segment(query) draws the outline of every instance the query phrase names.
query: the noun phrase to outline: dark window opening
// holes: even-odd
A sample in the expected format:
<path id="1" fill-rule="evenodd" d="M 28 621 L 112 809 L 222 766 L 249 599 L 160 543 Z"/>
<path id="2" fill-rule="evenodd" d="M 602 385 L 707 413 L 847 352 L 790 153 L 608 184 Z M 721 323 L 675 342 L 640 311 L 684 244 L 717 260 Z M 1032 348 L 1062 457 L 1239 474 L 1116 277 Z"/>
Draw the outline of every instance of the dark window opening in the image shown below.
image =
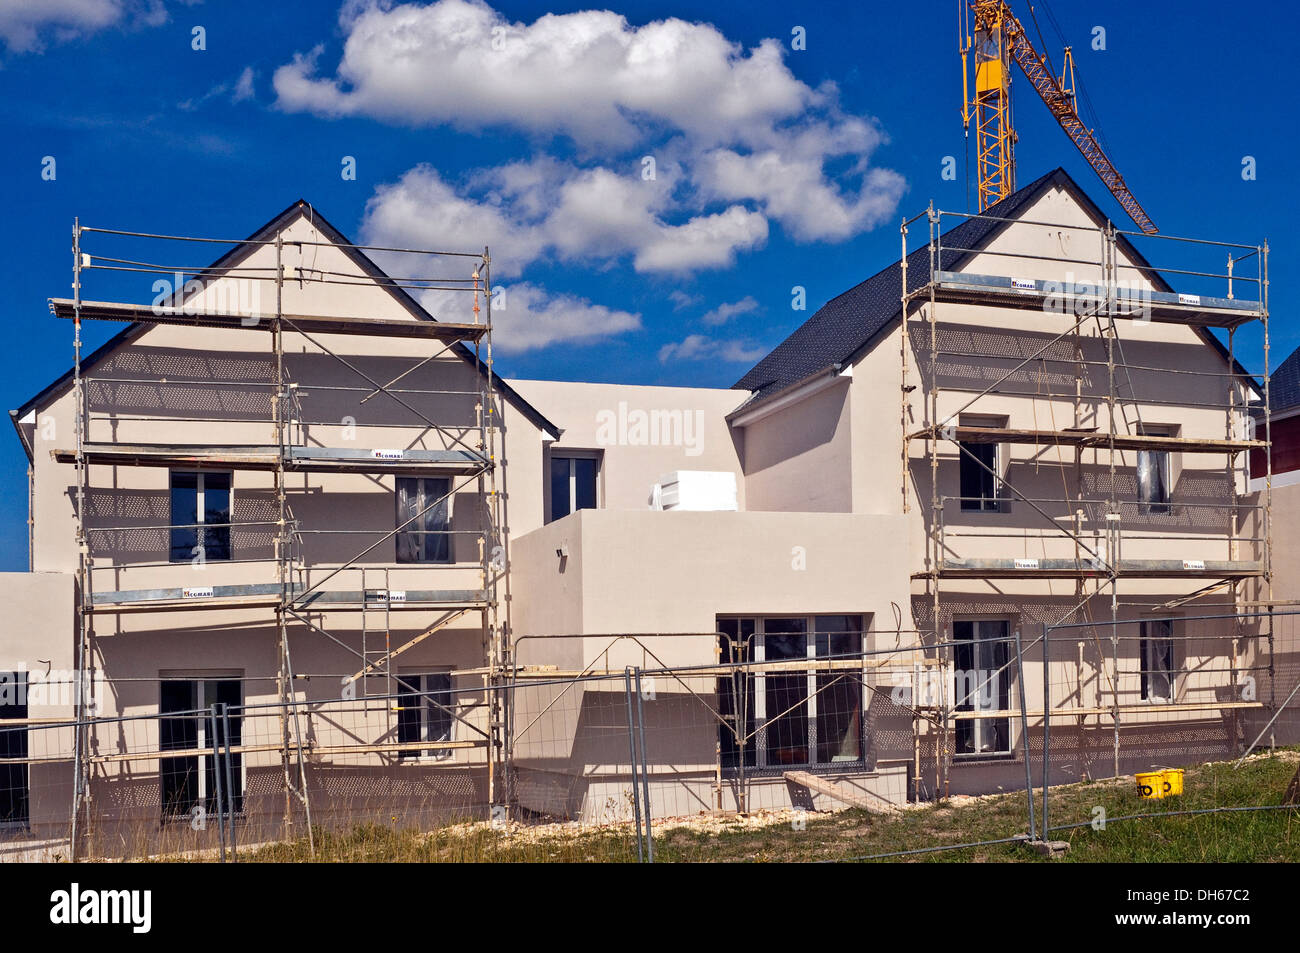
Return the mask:
<path id="1" fill-rule="evenodd" d="M 550 521 L 562 518 L 577 510 L 597 508 L 599 460 L 596 455 L 569 455 L 551 454 L 549 467 Z"/>
<path id="2" fill-rule="evenodd" d="M 998 462 L 997 443 L 959 443 L 960 451 L 960 483 L 961 509 L 971 511 L 997 511 L 1002 507 L 999 495 L 1000 481 L 996 475 Z"/>
<path id="3" fill-rule="evenodd" d="M 1004 620 L 954 621 L 954 670 L 956 711 L 976 714 L 1008 711 L 1010 706 L 1011 674 L 1009 668 L 1008 622 Z M 956 719 L 955 752 L 959 755 L 997 755 L 1010 753 L 1010 718 L 991 716 Z"/>
<path id="4" fill-rule="evenodd" d="M 1143 701 L 1155 703 L 1169 703 L 1173 702 L 1175 673 L 1174 664 L 1174 646 L 1172 634 L 1172 624 L 1170 620 L 1142 621 L 1139 641 L 1141 696 Z"/>
<path id="5" fill-rule="evenodd" d="M 718 682 L 720 725 L 719 736 L 723 769 L 739 767 L 742 748 L 746 767 L 755 767 L 757 757 L 755 723 L 755 676 L 738 669 L 733 673 L 720 677 Z M 719 635 L 719 661 L 724 665 L 752 660 L 754 649 L 755 619 L 720 619 L 717 624 Z"/>
<path id="6" fill-rule="evenodd" d="M 796 671 L 788 673 L 766 669 L 764 676 L 766 711 L 766 760 L 769 765 L 800 765 L 809 763 L 808 677 L 801 669 L 806 668 L 807 650 L 807 620 L 803 618 L 777 618 L 764 620 L 765 662 L 789 660 Z"/>
<path id="7" fill-rule="evenodd" d="M 817 675 L 816 762 L 823 763 L 859 761 L 863 756 L 862 683 L 860 673 L 844 671 Z M 816 653 L 819 658 L 859 654 L 862 650 L 861 621 L 859 616 L 817 616 L 814 621 L 816 632 Z"/>
<path id="8" fill-rule="evenodd" d="M 237 711 L 242 704 L 242 688 L 239 679 L 163 679 L 160 684 L 160 751 L 193 751 L 212 748 L 213 734 L 208 709 L 214 704 L 225 704 L 232 709 L 227 718 L 232 748 L 242 744 L 242 718 Z M 216 770 L 224 765 L 209 754 L 164 758 L 160 760 L 161 801 L 163 818 L 187 817 L 200 804 L 208 815 L 218 813 Z M 234 786 L 233 807 L 236 812 L 243 811 L 242 754 L 231 752 L 231 779 Z M 226 744 L 225 724 L 217 719 L 215 741 L 219 748 Z M 223 790 L 226 781 L 224 773 L 221 782 Z"/>
<path id="9" fill-rule="evenodd" d="M 170 562 L 230 560 L 230 548 L 230 510 L 231 474 L 205 471 L 195 472 L 172 471 L 170 477 Z"/>
<path id="10" fill-rule="evenodd" d="M 864 761 L 865 747 L 862 671 L 854 669 L 833 670 L 823 659 L 860 656 L 863 644 L 861 615 L 815 616 L 717 619 L 720 663 L 762 663 L 754 670 L 737 669 L 718 678 L 719 714 L 719 746 L 723 769 L 747 768 L 766 769 Z"/>
<path id="11" fill-rule="evenodd" d="M 450 742 L 452 738 L 452 681 L 450 672 L 421 674 L 403 674 L 398 677 L 398 741 L 402 744 Z M 450 748 L 440 748 L 401 750 L 399 759 L 444 758 L 451 754 Z"/>
<path id="12" fill-rule="evenodd" d="M 1166 515 L 1171 513 L 1169 480 L 1170 470 L 1170 454 L 1164 451 L 1139 450 L 1137 454 L 1137 479 L 1140 510 L 1143 514 L 1156 515 Z"/>
<path id="13" fill-rule="evenodd" d="M 397 524 L 405 527 L 396 535 L 396 554 L 398 563 L 447 563 L 451 561 L 451 542 L 449 504 L 450 478 L 411 478 L 399 477 L 396 481 Z"/>
<path id="14" fill-rule="evenodd" d="M 29 821 L 29 766 L 25 763 L 9 763 L 29 758 L 29 734 L 27 725 L 0 724 L 0 825 L 26 825 Z M 27 673 L 23 671 L 0 673 L 0 719 L 28 719 L 27 688 Z"/>

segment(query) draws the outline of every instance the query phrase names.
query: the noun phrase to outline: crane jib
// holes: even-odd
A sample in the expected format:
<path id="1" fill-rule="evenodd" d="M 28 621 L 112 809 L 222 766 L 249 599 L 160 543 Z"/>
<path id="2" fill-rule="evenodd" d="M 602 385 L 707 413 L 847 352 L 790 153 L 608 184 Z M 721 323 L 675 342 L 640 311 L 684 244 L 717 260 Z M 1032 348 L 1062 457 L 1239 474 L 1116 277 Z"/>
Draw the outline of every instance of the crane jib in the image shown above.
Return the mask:
<path id="1" fill-rule="evenodd" d="M 976 117 L 977 168 L 980 211 L 1014 191 L 1015 175 L 1014 146 L 1017 136 L 1011 122 L 1009 68 L 1013 59 L 1090 166 L 1143 233 L 1152 235 L 1159 230 L 1129 189 L 1093 133 L 1078 115 L 1072 84 L 1073 58 L 1067 46 L 1065 68 L 1060 79 L 1054 75 L 1044 56 L 1035 49 L 1023 27 L 1005 0 L 974 0 L 968 5 L 974 16 L 974 42 L 968 34 L 962 49 L 964 79 L 967 52 L 975 52 L 975 95 L 964 107 L 964 115 Z"/>

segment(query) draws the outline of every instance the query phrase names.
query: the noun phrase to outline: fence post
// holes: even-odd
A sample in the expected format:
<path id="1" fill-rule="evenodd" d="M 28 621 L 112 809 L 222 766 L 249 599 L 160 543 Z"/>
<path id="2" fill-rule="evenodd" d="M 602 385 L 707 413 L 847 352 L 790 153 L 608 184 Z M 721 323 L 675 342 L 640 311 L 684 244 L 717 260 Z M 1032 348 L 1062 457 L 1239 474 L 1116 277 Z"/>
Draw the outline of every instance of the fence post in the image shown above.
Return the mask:
<path id="1" fill-rule="evenodd" d="M 212 775 L 215 786 L 215 802 L 217 817 L 221 862 L 226 863 L 226 831 L 224 813 L 223 767 L 221 763 L 222 750 L 218 732 L 218 703 L 213 703 L 208 710 L 208 718 L 210 737 Z"/>
<path id="2" fill-rule="evenodd" d="M 1032 790 L 1032 776 L 1031 771 L 1025 681 L 1020 630 L 1018 626 L 1014 631 L 1016 658 L 1016 676 L 1019 687 L 1019 696 L 1022 743 L 1024 755 L 1026 780 L 1026 793 L 1028 812 L 1028 831 L 1031 841 L 1036 830 L 1034 800 Z"/>
<path id="3" fill-rule="evenodd" d="M 1042 839 L 1045 843 L 1048 839 L 1048 819 L 1049 815 L 1048 800 L 1050 785 L 1050 723 L 1051 715 L 1049 653 L 1048 649 L 1051 627 L 1044 622 L 1042 639 L 1043 717 L 1043 727 L 1042 784 L 1043 788 L 1042 801 Z"/>
<path id="4" fill-rule="evenodd" d="M 641 805 L 637 778 L 638 774 L 638 765 L 636 751 L 636 740 L 633 698 L 632 666 L 625 666 L 625 687 L 629 748 L 629 764 L 632 786 L 637 842 L 637 858 L 639 863 L 644 861 L 643 855 Z"/>
<path id="5" fill-rule="evenodd" d="M 235 824 L 236 807 L 235 802 L 235 791 L 232 776 L 232 759 L 230 723 L 227 704 L 223 703 L 220 706 L 224 745 L 223 768 L 225 775 L 225 785 L 227 809 L 227 822 L 229 826 L 228 842 L 232 861 L 236 859 L 237 854 Z"/>
<path id="6" fill-rule="evenodd" d="M 638 731 L 640 743 L 641 763 L 641 783 L 644 800 L 644 821 L 646 845 L 646 858 L 649 863 L 654 863 L 654 851 L 652 829 L 652 818 L 648 769 L 648 758 L 645 738 L 642 678 L 641 668 L 636 667 L 635 674 Z"/>

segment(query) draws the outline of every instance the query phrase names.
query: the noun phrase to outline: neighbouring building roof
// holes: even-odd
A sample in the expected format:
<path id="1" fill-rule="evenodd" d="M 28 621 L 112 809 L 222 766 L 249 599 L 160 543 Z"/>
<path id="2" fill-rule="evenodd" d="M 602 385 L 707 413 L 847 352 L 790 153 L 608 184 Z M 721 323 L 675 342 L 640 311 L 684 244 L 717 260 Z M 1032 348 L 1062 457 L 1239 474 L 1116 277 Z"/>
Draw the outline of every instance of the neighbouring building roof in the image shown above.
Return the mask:
<path id="1" fill-rule="evenodd" d="M 376 285 L 395 297 L 404 309 L 417 320 L 438 320 L 403 289 L 393 285 L 390 278 L 360 249 L 354 247 L 352 241 L 325 219 L 310 203 L 300 199 L 252 233 L 249 237 L 204 269 L 203 276 L 217 275 L 235 266 L 257 247 L 249 243 L 264 241 L 286 228 L 299 217 L 306 218 L 329 240 L 339 245 L 341 249 L 363 272 L 376 280 Z M 19 420 L 71 384 L 74 370 L 70 369 L 10 414 L 30 460 L 32 453 L 19 426 Z M 492 377 L 496 390 L 539 428 L 557 435 L 562 431 L 518 394 L 494 372 Z M 82 360 L 83 372 L 151 326 L 137 322 L 124 328 Z M 474 365 L 481 374 L 488 374 L 487 365 L 468 348 L 458 343 L 451 350 L 463 359 Z"/>
<path id="2" fill-rule="evenodd" d="M 1297 349 L 1276 368 L 1270 378 L 1270 401 L 1272 413 L 1280 413 L 1295 409 L 1300 403 L 1300 349 Z"/>
<path id="3" fill-rule="evenodd" d="M 834 366 L 850 363 L 901 317 L 902 269 L 900 260 L 838 296 L 831 299 L 732 386 L 753 392 L 748 407 Z M 988 208 L 985 217 L 973 217 L 944 232 L 939 270 L 956 271 L 974 252 L 959 249 L 979 249 L 1051 186 L 1065 186 L 1089 212 L 1102 222 L 1107 217 L 1062 168 L 1056 168 Z M 908 292 L 923 286 L 930 278 L 928 233 L 916 250 L 908 254 Z M 1146 269 L 1147 278 L 1160 290 L 1173 290 L 1128 241 L 1120 236 L 1121 246 L 1134 263 Z M 1203 337 L 1227 359 L 1229 353 L 1212 333 L 1204 330 Z M 1248 377 L 1248 372 L 1237 363 L 1237 370 Z M 924 230 L 923 220 L 917 227 Z"/>

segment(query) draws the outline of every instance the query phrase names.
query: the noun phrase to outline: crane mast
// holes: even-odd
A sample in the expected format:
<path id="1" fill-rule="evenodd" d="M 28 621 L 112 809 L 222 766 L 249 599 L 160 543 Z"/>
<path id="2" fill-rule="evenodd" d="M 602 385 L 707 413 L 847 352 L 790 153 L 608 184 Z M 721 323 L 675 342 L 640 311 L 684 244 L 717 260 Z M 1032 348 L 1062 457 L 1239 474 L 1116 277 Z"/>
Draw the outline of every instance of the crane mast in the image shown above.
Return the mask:
<path id="1" fill-rule="evenodd" d="M 1152 234 L 1158 230 L 1077 111 L 1072 48 L 1065 48 L 1061 75 L 1055 75 L 1046 58 L 1036 49 L 1006 0 L 959 0 L 961 12 L 961 46 L 963 78 L 963 122 L 968 135 L 972 121 L 975 127 L 979 211 L 983 211 L 1015 190 L 1015 146 L 1018 138 L 1012 118 L 1011 71 L 1013 62 L 1019 67 L 1073 143 L 1143 233 Z"/>

